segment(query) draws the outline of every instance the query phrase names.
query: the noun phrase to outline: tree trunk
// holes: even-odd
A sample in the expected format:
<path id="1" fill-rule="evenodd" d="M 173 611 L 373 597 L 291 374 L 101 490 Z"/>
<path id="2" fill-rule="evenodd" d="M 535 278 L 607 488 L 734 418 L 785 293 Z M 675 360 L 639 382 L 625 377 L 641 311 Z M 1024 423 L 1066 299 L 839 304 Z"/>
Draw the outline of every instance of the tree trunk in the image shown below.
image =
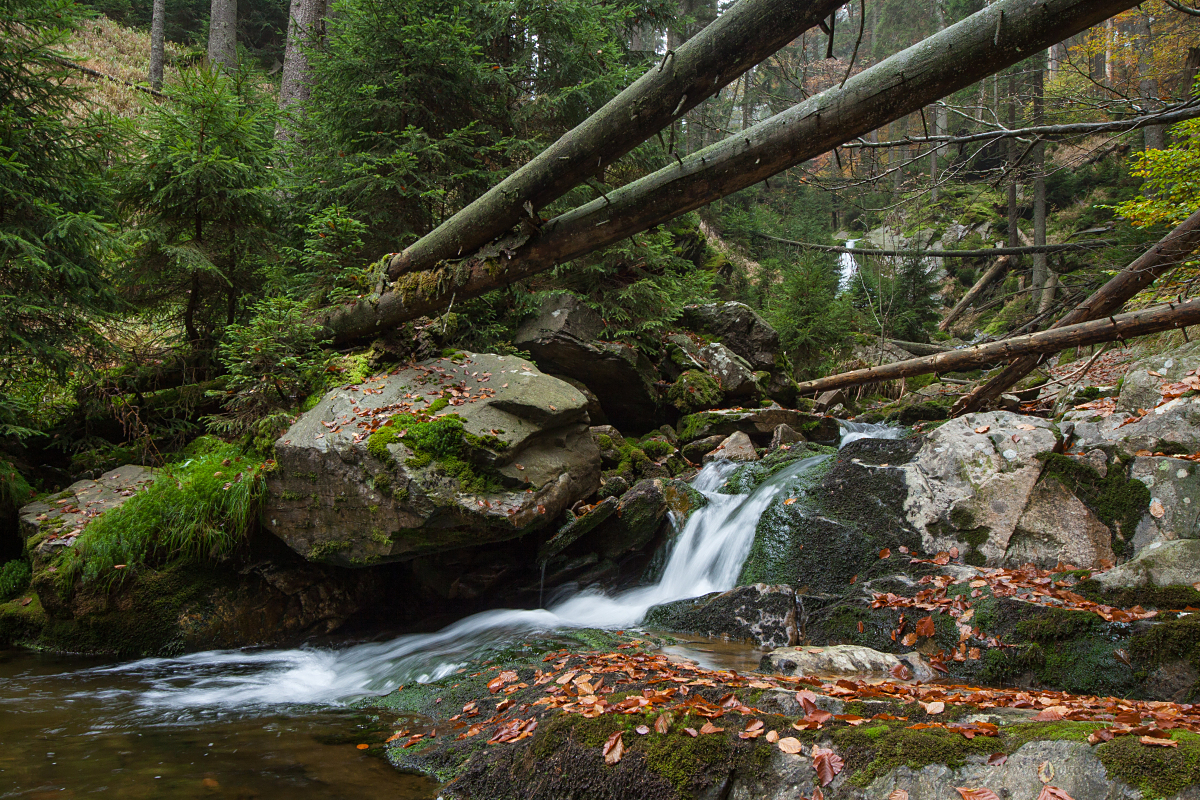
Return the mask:
<path id="1" fill-rule="evenodd" d="M 307 51 L 318 46 L 323 37 L 327 3 L 323 0 L 292 0 L 289 13 L 288 34 L 282 70 L 279 98 L 280 109 L 286 112 L 293 103 L 303 104 L 310 97 L 311 81 Z M 276 139 L 285 139 L 288 135 L 287 128 L 282 120 L 276 131 Z"/>
<path id="2" fill-rule="evenodd" d="M 236 34 L 237 22 L 237 0 L 211 0 L 210 23 L 207 54 L 209 62 L 214 68 L 219 66 L 230 72 L 235 71 L 237 67 Z"/>
<path id="3" fill-rule="evenodd" d="M 151 45 L 149 71 L 149 79 L 152 89 L 157 91 L 162 89 L 165 49 L 165 0 L 153 0 L 152 9 L 151 34 Z"/>
<path id="4" fill-rule="evenodd" d="M 1200 246 L 1200 211 L 1197 211 L 1074 309 L 1056 322 L 1052 329 L 1096 319 L 1115 313 L 1130 299 L 1153 282 L 1156 278 L 1184 260 Z M 959 400 L 952 413 L 958 414 L 976 411 L 998 397 L 1007 389 L 1034 369 L 1039 363 L 1038 357 L 1027 357 L 1015 361 L 984 385 Z"/>
<path id="5" fill-rule="evenodd" d="M 1001 360 L 1022 356 L 1053 353 L 1070 347 L 1083 346 L 1118 340 L 1123 340 L 1200 323 L 1200 298 L 1176 304 L 1166 304 L 1143 310 L 962 349 L 841 374 L 797 384 L 799 393 L 805 395 L 870 383 L 892 380 L 930 373 L 951 372 L 975 368 Z"/>
<path id="6" fill-rule="evenodd" d="M 1033 147 L 1031 159 L 1035 173 L 1033 207 L 1034 213 L 1034 246 L 1040 247 L 1046 245 L 1045 144 L 1040 138 Z M 1046 253 L 1033 253 L 1032 260 L 1032 281 L 1034 304 L 1038 314 L 1047 309 L 1052 293 L 1050 287 L 1050 275 Z M 1033 77 L 1032 98 L 1033 125 L 1038 126 L 1044 124 L 1044 78 L 1042 54 L 1033 59 L 1035 68 Z"/>
<path id="7" fill-rule="evenodd" d="M 753 184 L 922 107 L 1020 60 L 1023 53 L 1040 49 L 1134 5 L 1136 0 L 1000 0 L 952 27 L 850 78 L 842 88 L 834 87 L 721 142 L 549 221 L 536 236 L 521 232 L 485 248 L 460 263 L 442 265 L 430 274 L 405 276 L 384 296 L 367 298 L 332 311 L 325 321 L 337 341 L 357 338 L 443 308 L 453 297 L 470 298 L 522 279 L 659 224 Z"/>
<path id="8" fill-rule="evenodd" d="M 982 293 L 989 286 L 1006 272 L 1012 259 L 1010 256 L 1001 256 L 996 260 L 938 325 L 939 330 L 946 332 L 950 326 Z"/>
<path id="9" fill-rule="evenodd" d="M 1016 162 L 1019 156 L 1016 139 L 1008 139 L 1008 162 L 1011 172 L 1007 190 L 1007 240 L 1009 248 L 1019 246 L 1018 230 L 1019 226 L 1019 212 L 1017 198 L 1018 176 Z M 1016 128 L 1016 76 L 1010 73 L 1008 77 L 1008 93 L 1007 110 L 1008 128 Z"/>
<path id="10" fill-rule="evenodd" d="M 742 0 L 685 43 L 678 43 L 679 32 L 672 32 L 673 50 L 601 109 L 496 186 L 394 258 L 389 268 L 389 276 L 433 266 L 437 261 L 470 253 L 559 197 L 591 175 L 595 175 L 747 70 L 784 46 L 838 7 L 838 0 Z"/>

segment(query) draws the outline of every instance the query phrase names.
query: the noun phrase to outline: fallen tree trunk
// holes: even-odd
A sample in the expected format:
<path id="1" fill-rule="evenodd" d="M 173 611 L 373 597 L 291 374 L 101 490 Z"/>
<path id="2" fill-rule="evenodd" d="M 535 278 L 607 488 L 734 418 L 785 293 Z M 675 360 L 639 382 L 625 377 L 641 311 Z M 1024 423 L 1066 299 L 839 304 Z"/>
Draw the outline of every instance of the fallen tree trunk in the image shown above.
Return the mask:
<path id="1" fill-rule="evenodd" d="M 913 355 L 931 355 L 946 352 L 953 351 L 954 347 L 925 343 L 911 342 L 893 339 L 887 339 L 889 343 Z"/>
<path id="2" fill-rule="evenodd" d="M 1000 360 L 1031 354 L 1053 353 L 1067 348 L 1127 339 L 1200 323 L 1200 298 L 1181 303 L 1169 304 L 991 343 L 948 352 L 840 374 L 798 384 L 799 393 L 806 395 L 868 383 L 892 380 L 923 374 L 971 369 Z"/>
<path id="3" fill-rule="evenodd" d="M 833 0 L 741 0 L 695 36 L 675 50 L 599 110 L 514 173 L 395 257 L 389 266 L 389 277 L 432 267 L 437 261 L 470 253 L 526 218 L 535 218 L 538 210 L 611 164 L 745 72 L 833 13 L 840 4 Z"/>
<path id="4" fill-rule="evenodd" d="M 1051 253 L 1095 249 L 1116 244 L 1114 240 L 1089 240 L 1071 243 L 1021 247 L 1005 247 L 970 250 L 936 250 L 930 249 L 916 250 L 912 249 L 890 250 L 813 244 L 786 239 L 755 232 L 761 238 L 796 246 L 825 252 L 892 257 L 978 258 L 997 256 L 1030 254 L 1035 253 Z"/>
<path id="5" fill-rule="evenodd" d="M 469 258 L 398 278 L 393 291 L 333 310 L 324 321 L 335 341 L 351 340 L 442 309 L 455 299 L 474 297 L 533 275 L 654 226 L 751 185 L 924 106 L 1136 4 L 1134 0 L 999 0 L 968 18 L 848 79 L 840 88 L 834 87 L 742 132 L 548 222 L 539 232 L 516 234 L 485 247 Z"/>
<path id="6" fill-rule="evenodd" d="M 948 330 L 951 324 L 968 308 L 973 304 L 983 291 L 1006 272 L 1012 259 L 1007 254 L 997 259 L 992 265 L 979 279 L 938 325 L 939 330 L 944 332 Z"/>
<path id="7" fill-rule="evenodd" d="M 1130 299 L 1165 272 L 1183 261 L 1200 246 L 1200 211 L 1197 211 L 1089 297 L 1057 321 L 1050 330 L 1104 317 L 1117 311 Z M 1027 356 L 1012 363 L 998 375 L 959 400 L 952 409 L 952 416 L 976 411 L 997 398 L 1007 389 L 1037 367 L 1041 360 L 1038 356 Z"/>

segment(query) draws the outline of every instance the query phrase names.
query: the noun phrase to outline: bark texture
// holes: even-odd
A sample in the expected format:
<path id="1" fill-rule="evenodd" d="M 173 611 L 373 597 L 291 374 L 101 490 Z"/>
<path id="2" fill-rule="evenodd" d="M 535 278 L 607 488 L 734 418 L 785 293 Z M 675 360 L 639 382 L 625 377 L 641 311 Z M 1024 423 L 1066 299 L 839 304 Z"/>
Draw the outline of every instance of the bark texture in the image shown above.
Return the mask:
<path id="1" fill-rule="evenodd" d="M 281 110 L 285 110 L 294 103 L 306 101 L 310 97 L 311 81 L 307 49 L 317 46 L 322 38 L 327 5 L 326 0 L 292 0 L 289 13 L 288 33 L 282 70 L 279 103 Z"/>
<path id="2" fill-rule="evenodd" d="M 392 291 L 333 310 L 324 320 L 336 342 L 357 338 L 444 308 L 454 298 L 473 297 L 535 274 L 661 223 L 751 185 L 916 110 L 1054 43 L 1134 5 L 1134 0 L 999 0 L 978 13 L 850 78 L 841 89 L 834 87 L 746 130 L 548 222 L 535 237 L 523 232 L 491 244 L 466 259 L 400 278 Z"/>
<path id="3" fill-rule="evenodd" d="M 741 0 L 701 32 L 670 50 L 662 60 L 598 111 L 513 174 L 396 257 L 389 268 L 390 276 L 431 267 L 439 260 L 470 253 L 569 191 L 589 176 L 602 176 L 606 167 L 789 42 L 837 8 L 837 0 Z"/>
<path id="4" fill-rule="evenodd" d="M 237 65 L 236 39 L 237 17 L 237 0 L 212 0 L 210 10 L 210 24 L 207 53 L 210 64 L 214 66 L 218 65 L 229 71 L 235 70 Z"/>
<path id="5" fill-rule="evenodd" d="M 1200 298 L 1176 304 L 1169 304 L 987 344 L 840 374 L 797 384 L 799 392 L 805 395 L 864 384 L 938 372 L 950 372 L 979 367 L 996 361 L 1029 354 L 1047 354 L 1073 347 L 1127 339 L 1200 323 Z"/>
<path id="6" fill-rule="evenodd" d="M 151 45 L 149 71 L 149 79 L 152 89 L 161 91 L 163 79 L 165 48 L 165 0 L 153 0 L 152 9 L 151 32 Z"/>

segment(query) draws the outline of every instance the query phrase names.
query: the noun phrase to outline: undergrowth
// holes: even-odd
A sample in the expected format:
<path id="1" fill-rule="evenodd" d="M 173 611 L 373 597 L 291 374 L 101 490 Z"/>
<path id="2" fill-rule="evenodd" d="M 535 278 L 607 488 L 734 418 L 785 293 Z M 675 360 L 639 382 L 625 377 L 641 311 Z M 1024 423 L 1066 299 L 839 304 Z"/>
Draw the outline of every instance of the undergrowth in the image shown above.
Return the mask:
<path id="1" fill-rule="evenodd" d="M 193 449 L 194 455 L 181 463 L 166 466 L 151 485 L 135 494 L 125 504 L 98 517 L 87 526 L 74 547 L 65 551 L 58 561 L 60 585 L 67 593 L 78 578 L 84 583 L 108 583 L 135 572 L 139 567 L 185 561 L 217 561 L 229 555 L 248 534 L 258 514 L 263 495 L 263 462 L 245 456 L 237 447 L 214 441 L 211 447 Z"/>

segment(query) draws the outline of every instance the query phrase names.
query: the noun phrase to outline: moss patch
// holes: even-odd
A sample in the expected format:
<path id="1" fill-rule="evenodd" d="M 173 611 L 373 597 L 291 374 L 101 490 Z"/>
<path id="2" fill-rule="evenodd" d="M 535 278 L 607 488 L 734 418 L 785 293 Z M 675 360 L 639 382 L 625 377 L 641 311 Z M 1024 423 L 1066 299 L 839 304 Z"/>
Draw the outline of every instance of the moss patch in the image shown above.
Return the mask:
<path id="1" fill-rule="evenodd" d="M 1110 777 L 1117 778 L 1138 789 L 1147 800 L 1172 796 L 1186 788 L 1200 782 L 1200 735 L 1176 729 L 1171 737 L 1180 743 L 1178 748 L 1148 747 L 1141 744 L 1136 736 L 1119 737 L 1096 748 L 1095 752 Z"/>
<path id="2" fill-rule="evenodd" d="M 424 414 L 401 414 L 394 416 L 368 438 L 367 449 L 372 456 L 388 465 L 395 464 L 388 446 L 401 442 L 414 453 L 405 462 L 408 467 L 419 469 L 433 465 L 442 472 L 456 479 L 464 492 L 494 494 L 503 490 L 498 473 L 475 464 L 470 458 L 470 451 L 485 449 L 495 451 L 504 449 L 508 443 L 493 436 L 479 436 L 465 432 L 462 418 L 455 414 L 430 417 Z"/>
<path id="3" fill-rule="evenodd" d="M 682 374 L 668 390 L 667 396 L 672 405 L 682 414 L 690 414 L 717 406 L 723 400 L 723 393 L 715 379 L 709 374 L 696 370 L 688 370 Z"/>
<path id="4" fill-rule="evenodd" d="M 1127 478 L 1121 464 L 1114 463 L 1103 478 L 1091 465 L 1061 454 L 1046 452 L 1036 456 L 1045 463 L 1044 475 L 1053 475 L 1070 491 L 1087 505 L 1114 532 L 1112 547 L 1117 556 L 1127 555 L 1132 546 L 1132 538 L 1138 524 L 1150 502 L 1150 490 L 1140 481 Z"/>

